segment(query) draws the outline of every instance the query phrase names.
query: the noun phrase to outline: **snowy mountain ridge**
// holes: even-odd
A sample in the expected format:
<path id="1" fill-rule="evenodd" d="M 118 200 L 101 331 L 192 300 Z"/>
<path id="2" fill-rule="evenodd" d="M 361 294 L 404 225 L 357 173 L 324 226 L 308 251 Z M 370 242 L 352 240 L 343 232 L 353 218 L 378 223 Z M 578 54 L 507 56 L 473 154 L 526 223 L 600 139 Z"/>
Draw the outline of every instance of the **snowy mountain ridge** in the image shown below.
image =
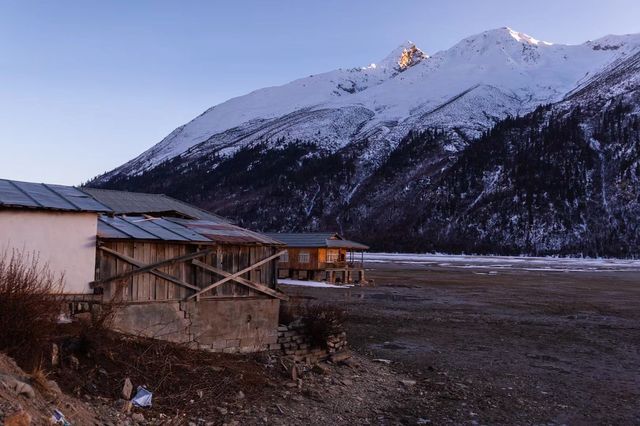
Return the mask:
<path id="1" fill-rule="evenodd" d="M 263 89 L 214 107 L 170 135 L 164 141 L 122 167 L 89 182 L 89 186 L 124 190 L 166 193 L 235 220 L 240 225 L 260 231 L 311 231 L 336 230 L 377 250 L 463 253 L 640 257 L 640 36 L 610 36 L 573 46 L 553 44 L 504 28 L 471 36 L 448 49 L 429 56 L 412 43 L 403 44 L 375 66 L 331 72 L 298 80 L 279 87 Z"/>
<path id="2" fill-rule="evenodd" d="M 461 149 L 467 140 L 474 138 L 503 118 L 527 113 L 540 105 L 559 101 L 595 76 L 609 65 L 637 51 L 640 45 L 640 35 L 608 36 L 578 45 L 562 45 L 541 41 L 503 26 L 464 39 L 452 47 L 429 56 L 411 42 L 403 43 L 380 62 L 363 68 L 340 69 L 299 79 L 281 86 L 263 88 L 214 106 L 188 123 L 176 129 L 158 144 L 131 161 L 102 177 L 102 182 L 117 174 L 136 175 L 180 154 L 194 158 L 207 154 L 231 155 L 239 149 L 257 141 L 298 140 L 310 141 L 330 151 L 334 151 L 354 142 L 365 140 L 371 141 L 368 150 L 362 154 L 373 159 L 391 150 L 409 131 L 437 127 L 450 130 L 457 135 L 457 140 L 447 145 L 450 151 Z"/>

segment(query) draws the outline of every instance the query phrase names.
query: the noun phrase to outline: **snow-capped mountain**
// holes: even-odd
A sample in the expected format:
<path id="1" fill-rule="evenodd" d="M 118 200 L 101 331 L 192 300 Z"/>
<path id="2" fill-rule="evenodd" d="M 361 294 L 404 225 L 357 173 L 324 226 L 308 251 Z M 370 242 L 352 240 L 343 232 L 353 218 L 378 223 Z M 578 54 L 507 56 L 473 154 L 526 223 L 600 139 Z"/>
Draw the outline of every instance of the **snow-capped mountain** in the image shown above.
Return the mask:
<path id="1" fill-rule="evenodd" d="M 190 122 L 176 129 L 158 144 L 123 166 L 106 175 L 105 179 L 119 173 L 136 174 L 190 150 L 189 156 L 219 152 L 228 155 L 255 141 L 274 141 L 279 139 L 311 141 L 331 150 L 336 150 L 352 142 L 367 138 L 376 142 L 371 147 L 375 151 L 392 149 L 408 131 L 436 126 L 459 131 L 462 138 L 473 138 L 507 116 L 527 113 L 539 105 L 558 101 L 610 64 L 627 56 L 640 46 L 640 36 L 608 36 L 598 40 L 570 46 L 544 42 L 506 27 L 489 31 L 464 39 L 451 48 L 429 56 L 409 41 L 400 46 L 379 62 L 365 67 L 333 71 L 296 80 L 283 86 L 264 88 L 214 106 Z"/>
<path id="2" fill-rule="evenodd" d="M 213 210 L 259 230 L 306 230 L 335 229 L 384 249 L 551 254 L 640 255 L 640 118 L 640 35 L 608 36 L 575 46 L 547 43 L 505 27 L 468 37 L 451 48 L 429 55 L 412 43 L 404 43 L 379 62 L 362 68 L 335 71 L 299 79 L 283 86 L 261 89 L 218 105 L 176 130 L 154 147 L 124 165 L 90 182 L 94 186 L 167 193 Z"/>

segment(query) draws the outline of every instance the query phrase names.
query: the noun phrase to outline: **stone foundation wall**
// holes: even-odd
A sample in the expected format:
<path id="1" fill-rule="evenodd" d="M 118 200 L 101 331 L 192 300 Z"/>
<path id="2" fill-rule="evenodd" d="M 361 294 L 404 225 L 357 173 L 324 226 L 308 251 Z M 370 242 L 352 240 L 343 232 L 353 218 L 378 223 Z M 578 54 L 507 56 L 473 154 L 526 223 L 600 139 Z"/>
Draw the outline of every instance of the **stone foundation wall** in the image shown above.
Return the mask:
<path id="1" fill-rule="evenodd" d="M 277 344 L 274 349 L 279 350 L 296 362 L 304 362 L 311 365 L 328 358 L 335 353 L 346 348 L 347 345 L 346 332 L 342 332 L 328 337 L 325 345 L 319 346 L 313 346 L 304 324 L 298 322 L 294 322 L 288 326 L 284 325 L 279 325 L 278 330 Z"/>
<path id="2" fill-rule="evenodd" d="M 166 302 L 162 303 L 127 304 L 115 308 L 112 326 L 115 330 L 126 334 L 159 339 L 179 343 L 187 343 L 191 341 L 191 338 L 189 329 L 191 324 L 189 320 L 181 309 L 179 302 Z"/>
<path id="3" fill-rule="evenodd" d="M 216 352 L 235 353 L 245 353 L 265 351 L 273 348 L 277 343 L 277 333 L 280 299 L 243 299 L 237 298 L 232 300 L 208 300 L 181 302 L 182 308 L 187 314 L 191 322 L 190 332 L 193 340 L 199 349 L 204 349 Z"/>
<path id="4" fill-rule="evenodd" d="M 249 299 L 235 298 L 236 299 L 191 301 L 185 302 L 167 302 L 128 304 L 118 308 L 114 317 L 113 328 L 124 333 L 188 344 L 195 348 L 217 352 L 234 353 L 245 353 L 279 349 L 277 328 L 280 299 L 254 298 Z"/>

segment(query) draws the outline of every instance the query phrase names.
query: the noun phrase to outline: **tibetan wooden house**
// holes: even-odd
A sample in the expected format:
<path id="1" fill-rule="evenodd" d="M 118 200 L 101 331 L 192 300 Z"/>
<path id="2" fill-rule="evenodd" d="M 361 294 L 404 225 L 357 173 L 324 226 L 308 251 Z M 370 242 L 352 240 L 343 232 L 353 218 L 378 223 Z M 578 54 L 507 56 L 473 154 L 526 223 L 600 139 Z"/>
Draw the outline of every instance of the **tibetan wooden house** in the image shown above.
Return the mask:
<path id="1" fill-rule="evenodd" d="M 267 236 L 286 244 L 286 253 L 280 257 L 278 265 L 278 277 L 302 280 L 326 281 L 332 283 L 357 283 L 365 281 L 363 254 L 369 247 L 363 244 L 345 239 L 336 233 L 268 233 Z"/>
<path id="2" fill-rule="evenodd" d="M 111 326 L 122 332 L 187 343 L 198 348 L 226 352 L 253 352 L 276 347 L 280 300 L 288 298 L 276 289 L 278 257 L 283 253 L 284 244 L 267 236 L 241 228 L 214 214 L 164 195 L 80 188 L 0 179 L 0 254 L 17 250 L 47 263 L 52 273 L 64 277 L 64 305 L 72 315 L 83 310 L 110 312 Z"/>

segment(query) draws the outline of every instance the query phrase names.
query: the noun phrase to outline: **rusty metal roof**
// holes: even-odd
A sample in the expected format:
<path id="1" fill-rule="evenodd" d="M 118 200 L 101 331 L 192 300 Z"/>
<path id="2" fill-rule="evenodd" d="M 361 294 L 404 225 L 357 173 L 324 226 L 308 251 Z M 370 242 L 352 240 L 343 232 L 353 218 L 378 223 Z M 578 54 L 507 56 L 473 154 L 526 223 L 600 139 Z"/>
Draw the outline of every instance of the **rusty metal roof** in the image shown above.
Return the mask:
<path id="1" fill-rule="evenodd" d="M 157 218 L 146 216 L 130 216 L 122 215 L 114 216 L 100 215 L 98 223 L 98 237 L 102 239 L 125 239 L 182 242 L 191 242 L 219 244 L 241 244 L 282 245 L 284 244 L 266 236 L 228 223 L 205 220 L 197 220 L 168 217 Z"/>
<path id="2" fill-rule="evenodd" d="M 89 195 L 71 186 L 25 182 L 4 179 L 0 179 L 0 207 L 11 208 L 66 211 L 73 212 L 111 212 L 112 210 Z"/>
<path id="3" fill-rule="evenodd" d="M 333 233 L 265 233 L 270 237 L 283 242 L 289 247 L 294 247 L 319 248 L 323 247 L 330 248 L 343 248 L 359 250 L 366 250 L 370 248 L 366 245 L 345 239 L 337 233 Z"/>
<path id="4" fill-rule="evenodd" d="M 182 225 L 198 233 L 207 237 L 216 243 L 227 244 L 253 244 L 276 245 L 284 245 L 284 243 L 276 239 L 270 237 L 265 234 L 258 233 L 232 224 L 227 223 L 202 220 L 193 220 L 173 218 L 167 218 L 168 220 Z"/>

